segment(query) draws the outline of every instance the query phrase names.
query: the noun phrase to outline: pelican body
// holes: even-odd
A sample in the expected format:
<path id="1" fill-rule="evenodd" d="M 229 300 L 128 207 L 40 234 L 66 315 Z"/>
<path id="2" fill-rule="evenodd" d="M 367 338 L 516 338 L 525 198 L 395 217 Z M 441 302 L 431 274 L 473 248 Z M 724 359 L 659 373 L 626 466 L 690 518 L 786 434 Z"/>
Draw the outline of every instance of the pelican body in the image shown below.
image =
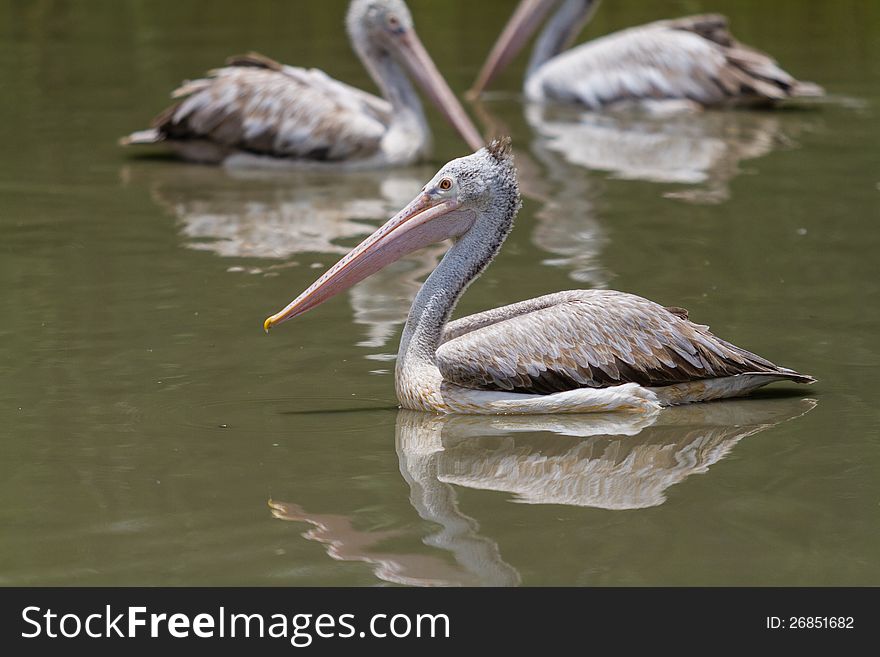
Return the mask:
<path id="1" fill-rule="evenodd" d="M 525 77 L 524 92 L 528 101 L 573 103 L 594 110 L 633 105 L 654 109 L 696 109 L 709 106 L 768 105 L 791 97 L 823 95 L 822 89 L 813 83 L 798 81 L 780 67 L 770 56 L 737 42 L 729 31 L 726 17 L 717 14 L 693 16 L 655 22 L 617 32 L 565 50 L 588 21 L 599 0 L 522 0 L 492 50 L 471 92 L 475 96 L 510 62 L 554 7 L 558 7 L 537 38 Z"/>
<path id="2" fill-rule="evenodd" d="M 157 116 L 150 129 L 136 132 L 120 140 L 121 145 L 167 143 L 185 159 L 200 162 L 247 166 L 292 166 L 352 168 L 369 168 L 411 164 L 430 154 L 431 136 L 418 96 L 404 70 L 411 75 L 473 150 L 485 143 L 437 69 L 414 30 L 410 13 L 402 0 L 352 0 L 347 17 L 347 28 L 354 49 L 382 93 L 382 99 L 336 80 L 319 70 L 287 66 L 257 54 L 229 58 L 225 67 L 211 71 L 206 78 L 186 82 L 171 95 L 180 100 Z"/>
<path id="3" fill-rule="evenodd" d="M 454 243 L 415 297 L 402 335 L 395 371 L 396 393 L 402 408 L 442 413 L 497 414 L 585 413 L 623 410 L 651 412 L 663 406 L 743 395 L 776 380 L 812 383 L 814 378 L 776 364 L 714 336 L 707 327 L 691 322 L 685 309 L 667 308 L 632 294 L 602 290 L 574 290 L 552 294 L 449 321 L 458 298 L 499 252 L 520 206 L 520 197 L 508 138 L 445 165 L 411 203 L 356 247 L 281 311 L 265 320 L 265 330 L 304 313 L 413 250 L 450 238 Z"/>

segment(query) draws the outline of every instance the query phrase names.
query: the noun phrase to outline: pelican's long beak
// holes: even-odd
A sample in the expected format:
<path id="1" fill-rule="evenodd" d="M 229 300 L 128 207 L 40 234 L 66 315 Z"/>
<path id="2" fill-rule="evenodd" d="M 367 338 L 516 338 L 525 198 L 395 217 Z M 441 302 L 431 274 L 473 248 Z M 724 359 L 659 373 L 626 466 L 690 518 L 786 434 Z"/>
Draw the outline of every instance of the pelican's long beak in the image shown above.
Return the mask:
<path id="1" fill-rule="evenodd" d="M 494 78 L 497 73 L 504 69 L 522 48 L 547 15 L 555 0 L 522 0 L 510 19 L 493 47 L 474 84 L 466 95 L 471 98 L 477 97 Z"/>
<path id="2" fill-rule="evenodd" d="M 415 32 L 410 30 L 397 38 L 396 44 L 401 53 L 401 59 L 417 82 L 448 121 L 461 135 L 470 148 L 475 152 L 487 144 L 440 73 Z"/>
<path id="3" fill-rule="evenodd" d="M 352 286 L 407 254 L 420 248 L 446 239 L 460 236 L 472 226 L 476 215 L 472 211 L 462 210 L 458 200 L 433 198 L 429 193 L 423 192 L 396 215 L 352 250 L 286 307 L 265 320 L 263 328 L 267 331 L 276 325 L 302 314 Z"/>

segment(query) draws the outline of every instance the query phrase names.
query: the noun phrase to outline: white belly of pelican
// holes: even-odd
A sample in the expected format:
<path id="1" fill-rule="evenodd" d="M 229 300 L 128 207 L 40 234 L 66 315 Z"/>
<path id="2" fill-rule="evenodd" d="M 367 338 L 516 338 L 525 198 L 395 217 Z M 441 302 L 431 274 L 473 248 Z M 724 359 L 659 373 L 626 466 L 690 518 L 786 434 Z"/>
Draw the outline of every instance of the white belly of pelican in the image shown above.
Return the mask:
<path id="1" fill-rule="evenodd" d="M 398 400 L 403 408 L 439 413 L 516 415 L 570 413 L 600 413 L 615 412 L 654 413 L 667 406 L 741 396 L 781 378 L 763 374 L 746 374 L 708 379 L 660 387 L 643 387 L 635 382 L 603 388 L 584 388 L 544 395 L 468 389 L 446 382 L 435 367 L 398 370 L 396 379 Z"/>
<path id="2" fill-rule="evenodd" d="M 604 388 L 584 388 L 546 395 L 468 389 L 444 381 L 436 367 L 398 370 L 396 378 L 397 396 L 403 408 L 440 413 L 483 414 L 540 414 L 563 413 L 597 413 L 623 411 L 645 413 L 655 412 L 663 406 L 654 391 L 634 383 Z"/>

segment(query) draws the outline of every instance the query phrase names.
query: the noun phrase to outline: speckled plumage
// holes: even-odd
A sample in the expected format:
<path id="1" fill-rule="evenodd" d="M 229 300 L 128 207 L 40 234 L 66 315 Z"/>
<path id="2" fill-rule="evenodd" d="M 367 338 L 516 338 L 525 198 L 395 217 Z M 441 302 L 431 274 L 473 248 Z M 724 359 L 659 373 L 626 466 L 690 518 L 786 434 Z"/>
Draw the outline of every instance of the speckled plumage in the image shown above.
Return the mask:
<path id="1" fill-rule="evenodd" d="M 390 115 L 390 106 L 386 101 L 334 80 L 321 71 L 280 65 L 259 67 L 238 63 L 245 61 L 238 57 L 228 66 L 212 71 L 208 77 L 185 83 L 172 94 L 181 101 L 158 116 L 153 126 L 166 140 L 186 142 L 195 139 L 212 142 L 219 158 L 235 152 L 245 152 L 256 155 L 324 161 L 333 161 L 369 157 L 378 149 Z"/>
<path id="2" fill-rule="evenodd" d="M 598 388 L 633 382 L 645 387 L 662 386 L 702 379 L 733 376 L 748 373 L 769 373 L 798 379 L 797 373 L 777 367 L 768 361 L 716 337 L 709 330 L 655 303 L 634 295 L 604 290 L 573 290 L 544 296 L 453 322 L 448 328 L 449 335 L 461 334 L 442 343 L 436 352 L 436 362 L 444 380 L 468 388 L 546 394 L 584 387 Z M 480 327 L 467 331 L 461 330 L 467 324 Z"/>

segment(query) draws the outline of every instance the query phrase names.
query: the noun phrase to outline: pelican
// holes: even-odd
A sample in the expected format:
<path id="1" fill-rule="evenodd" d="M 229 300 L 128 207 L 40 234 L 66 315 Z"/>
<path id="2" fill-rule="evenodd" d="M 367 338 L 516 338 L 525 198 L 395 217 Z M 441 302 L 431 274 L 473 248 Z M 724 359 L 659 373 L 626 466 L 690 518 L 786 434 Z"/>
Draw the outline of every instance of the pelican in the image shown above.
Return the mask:
<path id="1" fill-rule="evenodd" d="M 785 380 L 812 384 L 812 377 L 787 369 L 714 336 L 707 327 L 689 321 L 686 309 L 665 307 L 635 295 L 607 290 L 574 290 L 543 296 L 448 322 L 457 300 L 500 250 L 521 204 L 509 138 L 504 138 L 471 155 L 448 162 L 407 206 L 352 250 L 281 311 L 264 320 L 265 330 L 302 314 L 415 249 L 449 238 L 454 242 L 414 299 L 401 339 L 395 371 L 396 394 L 403 408 L 441 413 L 498 414 L 584 413 L 622 410 L 652 412 L 663 406 L 742 395 L 771 382 Z"/>
<path id="2" fill-rule="evenodd" d="M 385 97 L 380 98 L 333 79 L 320 70 L 287 66 L 255 53 L 229 59 L 225 67 L 210 72 L 206 78 L 186 82 L 171 95 L 180 100 L 157 116 L 149 129 L 132 133 L 120 140 L 121 145 L 167 143 L 186 160 L 235 166 L 334 166 L 338 168 L 365 168 L 406 165 L 427 157 L 431 146 L 431 136 L 420 101 L 404 72 L 405 68 L 473 150 L 485 143 L 437 69 L 415 32 L 410 12 L 402 0 L 352 0 L 347 15 L 347 27 L 353 48 Z"/>
<path id="3" fill-rule="evenodd" d="M 559 6 L 536 41 L 526 73 L 524 91 L 528 101 L 573 103 L 594 110 L 636 104 L 653 110 L 696 109 L 708 106 L 746 105 L 768 105 L 791 97 L 824 95 L 817 84 L 795 80 L 768 55 L 735 41 L 729 31 L 726 17 L 717 14 L 701 15 L 659 21 L 613 33 L 563 52 L 588 21 L 597 5 L 597 0 L 522 0 L 489 55 L 470 93 L 477 96 L 513 58 L 554 6 Z"/>

